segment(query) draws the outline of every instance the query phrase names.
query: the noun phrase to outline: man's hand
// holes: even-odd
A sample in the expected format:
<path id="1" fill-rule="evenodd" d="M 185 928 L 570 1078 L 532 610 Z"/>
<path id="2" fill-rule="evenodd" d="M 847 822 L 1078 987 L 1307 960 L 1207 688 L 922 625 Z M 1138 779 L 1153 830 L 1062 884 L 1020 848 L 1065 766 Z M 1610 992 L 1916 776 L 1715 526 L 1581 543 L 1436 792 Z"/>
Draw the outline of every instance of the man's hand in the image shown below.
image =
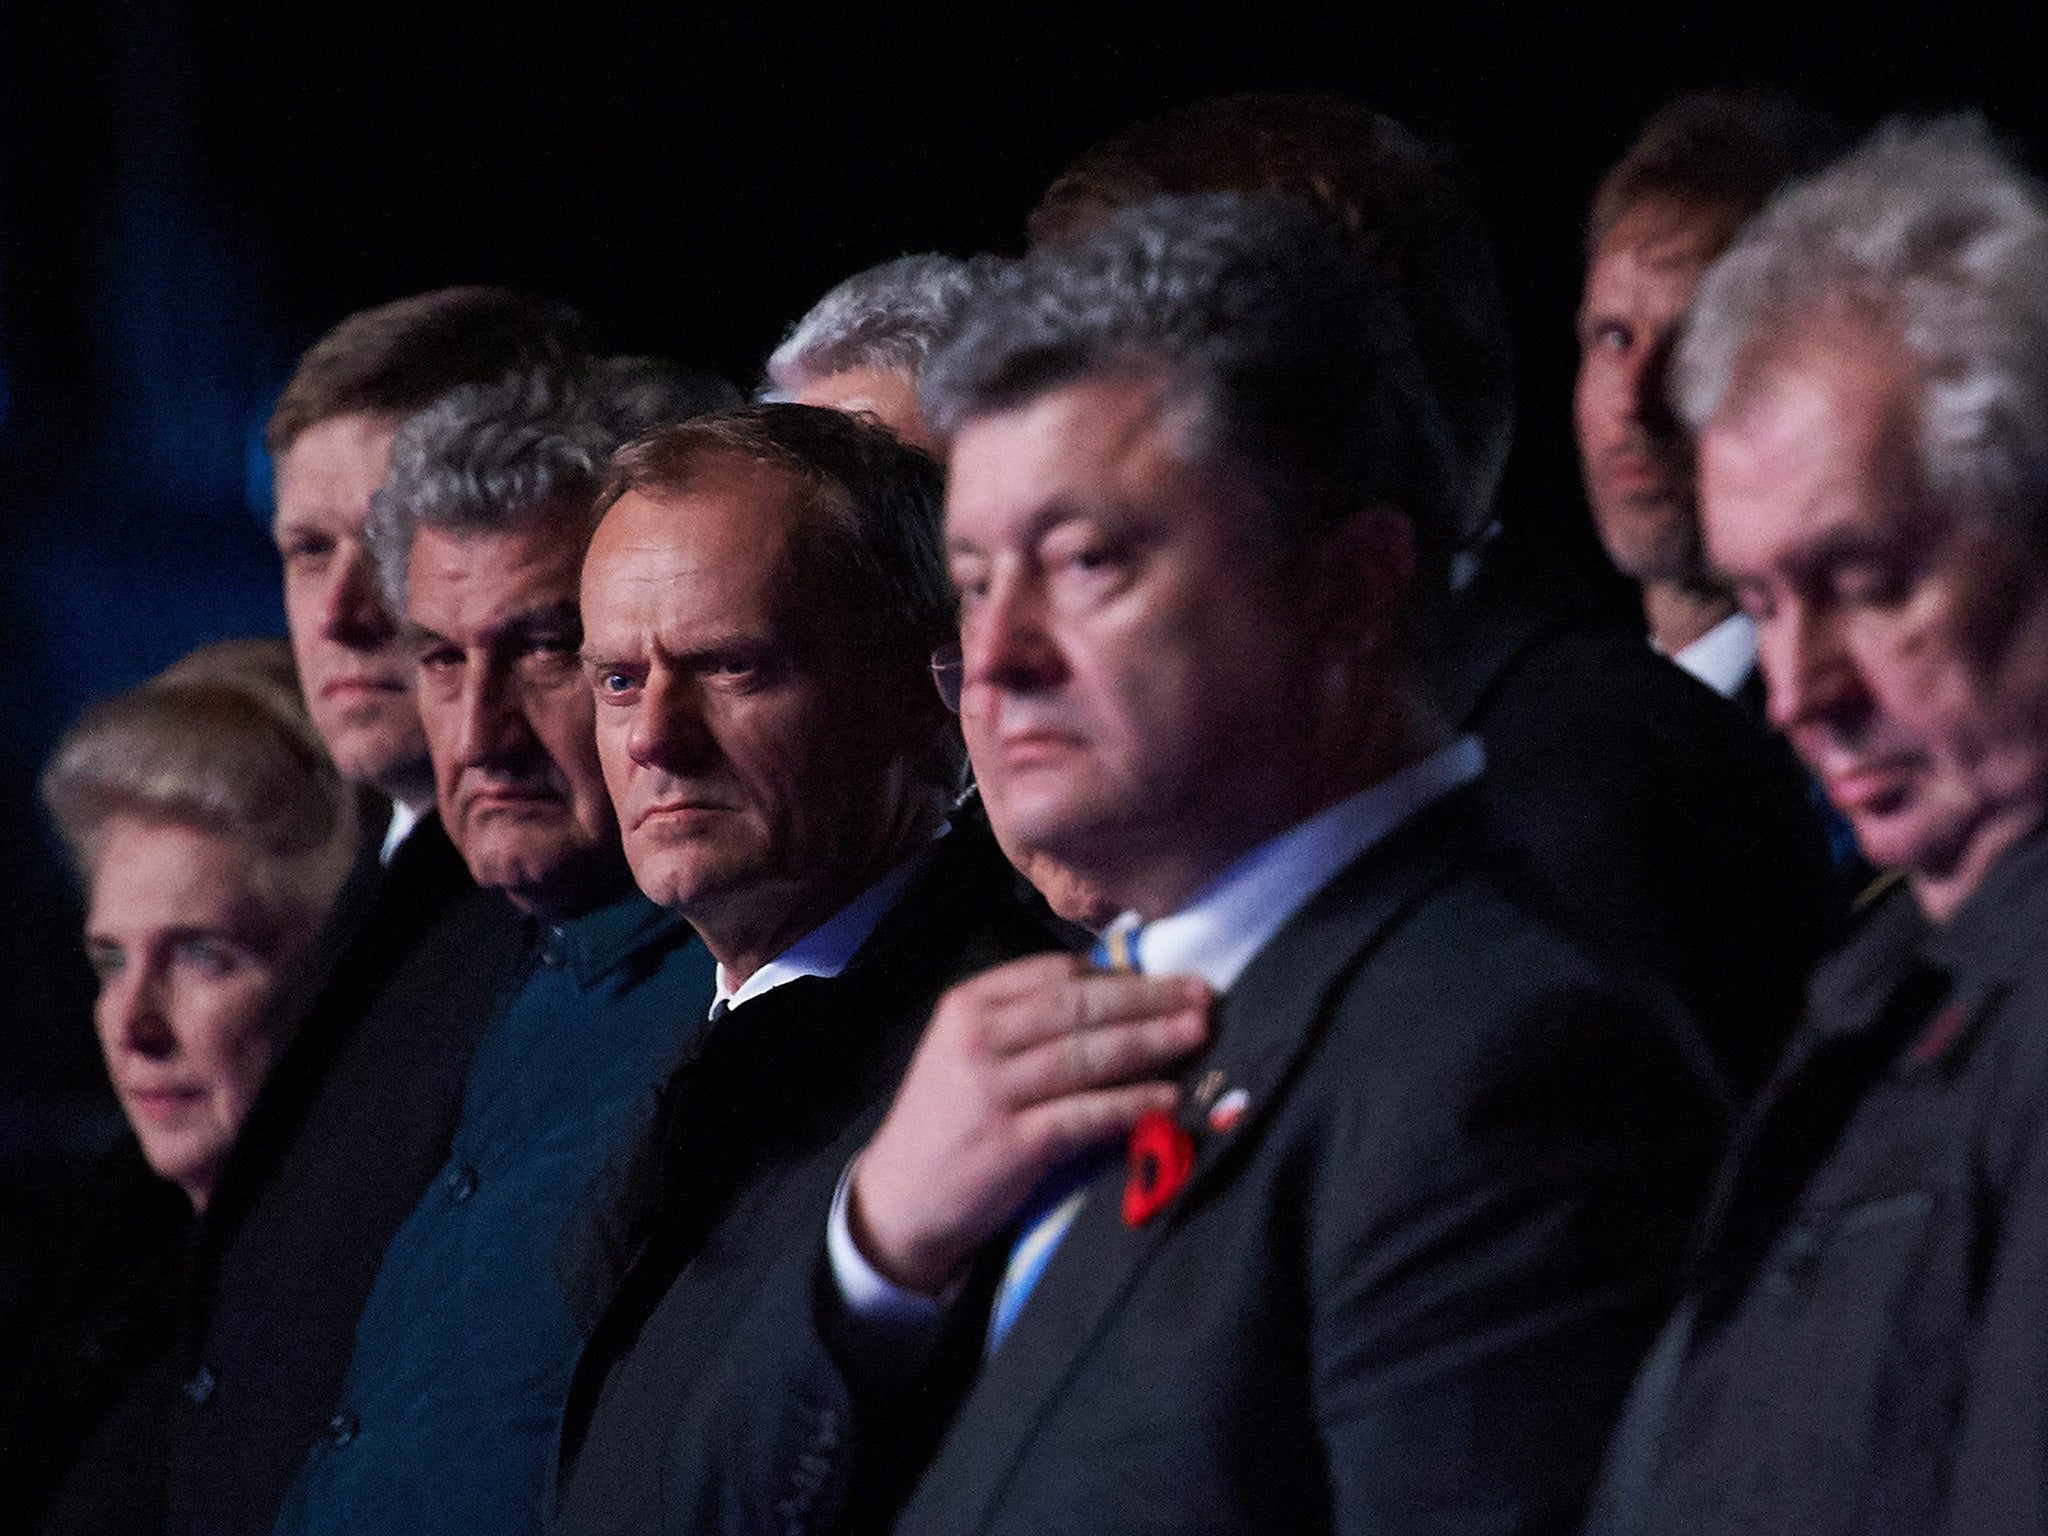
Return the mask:
<path id="1" fill-rule="evenodd" d="M 890 1111 L 853 1168 L 848 1215 L 857 1246 L 877 1271 L 896 1284 L 926 1295 L 938 1295 L 978 1247 L 1010 1220 L 1044 1172 L 1071 1154 L 1126 1133 L 1146 1112 L 1173 1109 L 1178 1089 L 1160 1074 L 1205 1041 L 1211 990 L 1196 977 L 1155 978 L 1097 971 L 1075 956 L 1036 956 L 992 970 L 952 989 L 941 1000 Z"/>

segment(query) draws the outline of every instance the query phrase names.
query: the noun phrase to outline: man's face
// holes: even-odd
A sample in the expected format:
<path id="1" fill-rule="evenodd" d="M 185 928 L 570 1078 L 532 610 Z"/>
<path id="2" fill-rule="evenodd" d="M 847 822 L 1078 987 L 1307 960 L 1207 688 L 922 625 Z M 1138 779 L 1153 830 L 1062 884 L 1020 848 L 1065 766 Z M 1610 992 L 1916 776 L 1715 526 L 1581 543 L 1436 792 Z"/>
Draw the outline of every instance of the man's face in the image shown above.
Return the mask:
<path id="1" fill-rule="evenodd" d="M 353 781 L 372 784 L 398 799 L 422 796 L 427 779 L 426 747 L 413 697 L 411 667 L 378 590 L 373 561 L 363 536 L 371 495 L 385 480 L 396 421 L 390 417 L 350 414 L 323 420 L 300 435 L 277 461 L 275 541 L 284 562 L 286 612 L 294 656 L 310 713 L 342 772 Z"/>
<path id="2" fill-rule="evenodd" d="M 1692 461 L 1687 435 L 1668 409 L 1664 390 L 1667 365 L 1684 314 L 1698 280 L 1730 241 L 1740 220 L 1726 208 L 1653 198 L 1631 207 L 1601 241 L 1589 267 L 1578 326 L 1581 354 L 1574 399 L 1574 416 L 1585 489 L 1600 537 L 1616 567 L 1634 580 L 1692 583 L 1701 573 Z"/>
<path id="3" fill-rule="evenodd" d="M 831 912 L 813 913 L 821 892 L 837 892 L 850 872 L 864 871 L 895 834 L 911 766 L 930 745 L 936 699 L 922 680 L 887 676 L 853 653 L 850 625 L 831 594 L 804 584 L 790 545 L 803 516 L 794 482 L 777 471 L 732 457 L 710 462 L 688 493 L 661 500 L 630 492 L 607 511 L 582 573 L 586 671 L 596 698 L 598 749 L 636 879 L 649 898 L 682 912 L 719 951 L 735 945 L 792 941 Z"/>
<path id="4" fill-rule="evenodd" d="M 791 398 L 796 403 L 872 417 L 901 440 L 934 455 L 940 451 L 937 440 L 925 421 L 919 400 L 916 379 L 908 373 L 884 368 L 854 368 L 807 381 Z"/>
<path id="5" fill-rule="evenodd" d="M 1105 897 L 1128 905 L 1161 869 L 1204 876 L 1293 818 L 1314 706 L 1317 667 L 1291 560 L 1235 477 L 1190 460 L 1156 382 L 1100 378 L 1057 388 L 1015 409 L 970 419 L 955 437 L 946 516 L 949 565 L 961 601 L 962 727 L 989 813 L 1014 856 L 1048 856 L 1103 884 Z"/>
<path id="6" fill-rule="evenodd" d="M 1895 350 L 1875 339 L 1803 348 L 1780 360 L 1734 410 L 1710 424 L 1701 441 L 1702 510 L 1708 551 L 1756 625 L 1773 726 L 1784 732 L 1855 829 L 1866 856 L 1880 866 L 1904 868 L 1922 890 L 1966 894 L 2011 836 L 2033 824 L 2048 796 L 2048 574 L 2011 533 L 1962 518 L 1921 485 L 1910 372 Z"/>
<path id="7" fill-rule="evenodd" d="M 617 830 L 593 744 L 593 706 L 579 666 L 578 576 L 582 550 L 582 510 L 566 505 L 511 531 L 460 535 L 432 527 L 419 528 L 410 556 L 408 622 L 417 661 L 420 711 L 431 750 L 438 803 L 447 829 L 480 885 L 503 890 L 523 907 L 550 916 L 571 916 L 601 898 L 620 875 Z"/>

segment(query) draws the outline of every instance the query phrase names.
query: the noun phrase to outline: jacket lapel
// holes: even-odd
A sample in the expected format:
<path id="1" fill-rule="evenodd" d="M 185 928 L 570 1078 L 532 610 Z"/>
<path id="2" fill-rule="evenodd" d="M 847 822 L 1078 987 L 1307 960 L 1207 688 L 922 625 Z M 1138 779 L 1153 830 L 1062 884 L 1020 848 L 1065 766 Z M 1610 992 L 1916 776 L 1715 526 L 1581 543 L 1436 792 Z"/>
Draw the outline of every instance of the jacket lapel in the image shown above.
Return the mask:
<path id="1" fill-rule="evenodd" d="M 1182 1123 L 1195 1137 L 1196 1157 L 1186 1182 L 1165 1208 L 1136 1230 L 1123 1224 L 1120 1203 L 1127 1169 L 1121 1157 L 1100 1176 L 1000 1349 L 986 1362 L 898 1530 L 956 1533 L 984 1528 L 1029 1442 L 1189 1204 L 1224 1177 L 1282 1095 L 1296 1068 L 1320 1033 L 1329 997 L 1426 893 L 1456 870 L 1476 845 L 1477 816 L 1469 789 L 1421 812 L 1337 876 L 1255 958 L 1220 1004 L 1214 1044 L 1185 1076 Z"/>

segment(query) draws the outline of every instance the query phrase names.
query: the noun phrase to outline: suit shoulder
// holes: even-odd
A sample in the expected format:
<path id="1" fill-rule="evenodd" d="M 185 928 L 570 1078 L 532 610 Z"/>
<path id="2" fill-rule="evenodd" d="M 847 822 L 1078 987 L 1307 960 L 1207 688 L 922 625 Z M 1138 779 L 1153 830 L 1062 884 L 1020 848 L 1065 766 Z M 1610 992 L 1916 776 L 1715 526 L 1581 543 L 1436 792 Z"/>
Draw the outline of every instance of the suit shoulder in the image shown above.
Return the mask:
<path id="1" fill-rule="evenodd" d="M 1699 1082 L 1701 1056 L 1690 1025 L 1666 988 L 1623 962 L 1597 953 L 1566 929 L 1537 891 L 1526 889 L 1511 867 L 1489 860 L 1470 864 L 1432 888 L 1331 997 L 1329 1050 L 1349 1058 L 1390 1092 L 1415 1093 L 1401 1086 L 1404 1076 L 1441 1084 L 1449 1078 L 1490 1079 L 1540 1073 L 1578 1101 L 1587 1089 L 1569 1085 L 1572 1072 L 1583 1072 L 1588 1083 L 1643 1073 L 1674 1084 Z"/>

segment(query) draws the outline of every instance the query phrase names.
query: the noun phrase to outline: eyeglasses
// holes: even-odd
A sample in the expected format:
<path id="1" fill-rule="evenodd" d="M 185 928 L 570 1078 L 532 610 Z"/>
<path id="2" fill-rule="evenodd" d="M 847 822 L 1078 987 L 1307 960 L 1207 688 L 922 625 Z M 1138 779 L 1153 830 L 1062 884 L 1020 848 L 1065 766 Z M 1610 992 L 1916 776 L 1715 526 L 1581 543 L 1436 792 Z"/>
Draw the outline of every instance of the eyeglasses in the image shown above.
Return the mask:
<path id="1" fill-rule="evenodd" d="M 930 666 L 935 685 L 947 709 L 956 715 L 960 712 L 964 678 L 964 660 L 959 643 L 948 643 L 937 648 L 932 654 Z"/>

